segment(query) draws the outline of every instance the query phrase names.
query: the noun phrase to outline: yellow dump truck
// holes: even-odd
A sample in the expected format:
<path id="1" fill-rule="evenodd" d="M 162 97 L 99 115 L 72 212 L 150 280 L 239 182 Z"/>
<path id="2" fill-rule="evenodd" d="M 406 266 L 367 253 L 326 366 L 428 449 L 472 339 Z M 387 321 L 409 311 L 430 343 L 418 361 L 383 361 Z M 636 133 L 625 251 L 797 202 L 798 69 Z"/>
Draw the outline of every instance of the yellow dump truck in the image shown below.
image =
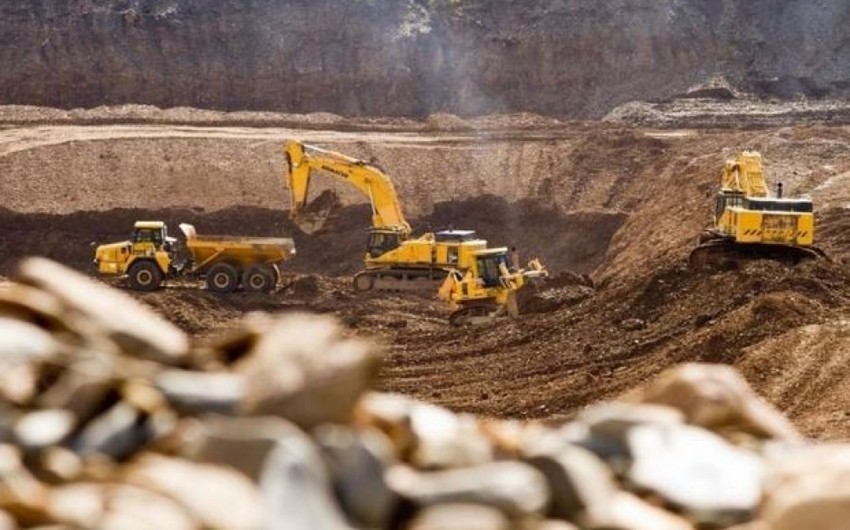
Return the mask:
<path id="1" fill-rule="evenodd" d="M 97 246 L 94 262 L 98 272 L 103 275 L 126 276 L 128 285 L 134 290 L 147 291 L 155 290 L 167 279 L 181 277 L 203 280 L 210 291 L 222 293 L 233 292 L 241 286 L 247 291 L 269 292 L 275 289 L 280 279 L 280 264 L 295 254 L 293 239 L 286 238 L 198 235 L 192 225 L 180 224 L 186 240 L 182 243 L 175 238 L 168 236 L 166 223 L 160 221 L 139 221 L 135 223 L 130 240 Z"/>

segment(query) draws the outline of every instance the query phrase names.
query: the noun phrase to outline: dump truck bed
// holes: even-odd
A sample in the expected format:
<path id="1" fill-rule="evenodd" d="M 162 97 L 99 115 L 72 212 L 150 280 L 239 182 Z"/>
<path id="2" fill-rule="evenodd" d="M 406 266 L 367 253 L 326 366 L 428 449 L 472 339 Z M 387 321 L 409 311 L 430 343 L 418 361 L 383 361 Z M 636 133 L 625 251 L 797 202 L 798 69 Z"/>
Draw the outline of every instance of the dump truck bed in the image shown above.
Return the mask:
<path id="1" fill-rule="evenodd" d="M 294 241 L 289 238 L 212 235 L 198 236 L 191 225 L 179 225 L 186 235 L 186 246 L 193 259 L 193 270 L 199 270 L 222 260 L 247 266 L 258 263 L 276 263 L 284 261 L 294 255 L 295 251 Z"/>

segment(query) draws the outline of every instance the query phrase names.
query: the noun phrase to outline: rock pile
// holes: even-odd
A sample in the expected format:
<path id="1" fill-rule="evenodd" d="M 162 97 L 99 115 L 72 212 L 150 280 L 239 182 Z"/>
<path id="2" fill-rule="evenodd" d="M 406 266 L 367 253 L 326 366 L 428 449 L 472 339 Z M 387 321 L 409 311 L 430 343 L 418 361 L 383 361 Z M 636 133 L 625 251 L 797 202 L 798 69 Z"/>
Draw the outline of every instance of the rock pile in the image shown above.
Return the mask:
<path id="1" fill-rule="evenodd" d="M 850 446 L 826 446 L 807 443 L 783 416 L 759 399 L 735 371 L 724 366 L 682 365 L 618 402 L 592 406 L 564 425 L 487 419 L 461 414 L 402 396 L 370 391 L 379 369 L 380 351 L 366 340 L 350 336 L 332 318 L 301 314 L 283 316 L 247 315 L 241 328 L 204 346 L 192 345 L 187 336 L 132 299 L 47 260 L 32 258 L 21 263 L 16 282 L 0 293 L 0 528 L 267 528 L 297 530 L 399 529 L 422 530 L 565 530 L 572 529 L 677 530 L 719 528 L 773 530 L 846 528 L 850 517 Z"/>

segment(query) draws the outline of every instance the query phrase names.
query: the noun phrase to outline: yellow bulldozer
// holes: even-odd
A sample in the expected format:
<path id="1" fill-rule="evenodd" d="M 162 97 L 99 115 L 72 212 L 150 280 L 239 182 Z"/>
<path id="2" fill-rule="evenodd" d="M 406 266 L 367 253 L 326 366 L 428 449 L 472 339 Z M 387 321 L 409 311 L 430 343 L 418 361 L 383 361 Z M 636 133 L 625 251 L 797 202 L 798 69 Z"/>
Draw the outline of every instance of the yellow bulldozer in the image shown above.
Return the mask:
<path id="1" fill-rule="evenodd" d="M 696 270 L 707 268 L 736 266 L 744 260 L 766 258 L 793 264 L 805 259 L 826 258 L 824 252 L 813 245 L 815 225 L 812 200 L 806 197 L 784 198 L 781 183 L 777 184 L 775 194 L 769 191 L 765 177 L 760 153 L 753 151 L 743 151 L 735 159 L 726 161 L 721 176 L 721 186 L 715 200 L 713 224 L 700 234 L 697 246 L 689 254 L 689 265 Z"/>
<path id="2" fill-rule="evenodd" d="M 515 318 L 519 313 L 516 297 L 517 291 L 525 287 L 530 280 L 548 276 L 548 272 L 538 259 L 531 260 L 528 265 L 528 269 L 513 270 L 509 268 L 507 257 L 507 248 L 503 247 L 479 251 L 475 253 L 475 261 L 465 273 L 454 269 L 445 279 L 438 292 L 438 297 L 452 305 L 453 311 L 449 317 L 449 322 L 456 326 L 481 324 L 503 315 Z"/>

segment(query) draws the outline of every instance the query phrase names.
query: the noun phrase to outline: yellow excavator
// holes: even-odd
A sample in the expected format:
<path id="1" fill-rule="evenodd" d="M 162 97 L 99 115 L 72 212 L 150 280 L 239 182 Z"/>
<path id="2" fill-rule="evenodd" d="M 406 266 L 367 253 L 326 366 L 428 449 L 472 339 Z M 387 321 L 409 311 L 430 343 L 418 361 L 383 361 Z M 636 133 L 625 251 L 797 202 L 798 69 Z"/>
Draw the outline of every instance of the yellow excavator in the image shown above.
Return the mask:
<path id="1" fill-rule="evenodd" d="M 429 289 L 437 287 L 451 270 L 467 270 L 474 264 L 476 252 L 487 249 L 487 241 L 477 237 L 473 230 L 450 230 L 413 236 L 411 228 L 405 218 L 393 184 L 380 168 L 368 162 L 292 140 L 285 145 L 288 173 L 285 178 L 291 197 L 291 217 L 306 233 L 314 232 L 327 215 L 326 211 L 311 214 L 305 210 L 313 171 L 322 171 L 353 186 L 368 198 L 372 208 L 372 223 L 369 229 L 364 262 L 366 268 L 356 274 L 353 281 L 354 287 L 357 291 Z"/>
<path id="2" fill-rule="evenodd" d="M 806 259 L 826 257 L 823 251 L 814 246 L 814 222 L 813 205 L 811 199 L 803 197 L 789 198 L 783 197 L 782 184 L 777 184 L 776 193 L 771 195 L 765 178 L 761 154 L 754 151 L 744 151 L 735 158 L 726 162 L 721 175 L 721 188 L 716 197 L 713 225 L 704 231 L 699 237 L 698 244 L 689 254 L 689 263 L 692 269 L 698 270 L 709 267 L 721 267 L 736 266 L 743 260 L 766 258 L 794 264 Z"/>
<path id="3" fill-rule="evenodd" d="M 409 223 L 405 220 L 400 203 L 391 180 L 374 164 L 292 140 L 285 147 L 288 170 L 286 179 L 291 197 L 291 217 L 307 233 L 315 231 L 326 219 L 328 211 L 308 212 L 307 197 L 313 172 L 320 170 L 342 179 L 368 197 L 372 208 L 372 224 L 369 229 L 364 270 L 355 275 L 354 286 L 357 291 L 380 290 L 397 290 L 439 287 L 438 297 L 451 305 L 454 310 L 449 321 L 455 325 L 476 324 L 504 314 L 514 316 L 518 313 L 515 295 L 532 278 L 547 276 L 547 272 L 538 259 L 530 261 L 527 269 L 518 269 L 516 262 L 510 269 L 508 247 L 487 248 L 487 241 L 476 237 L 473 230 L 452 230 L 413 236 Z"/>

